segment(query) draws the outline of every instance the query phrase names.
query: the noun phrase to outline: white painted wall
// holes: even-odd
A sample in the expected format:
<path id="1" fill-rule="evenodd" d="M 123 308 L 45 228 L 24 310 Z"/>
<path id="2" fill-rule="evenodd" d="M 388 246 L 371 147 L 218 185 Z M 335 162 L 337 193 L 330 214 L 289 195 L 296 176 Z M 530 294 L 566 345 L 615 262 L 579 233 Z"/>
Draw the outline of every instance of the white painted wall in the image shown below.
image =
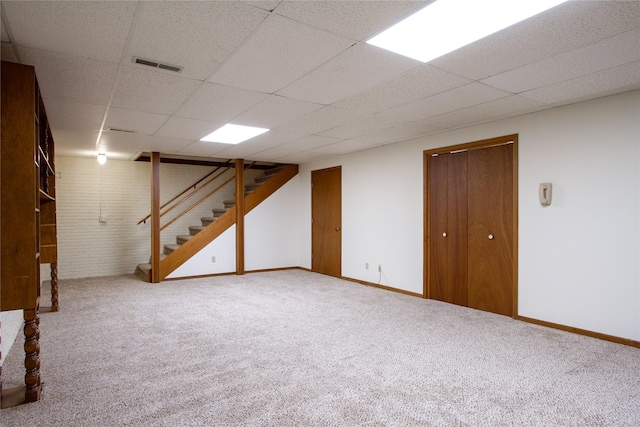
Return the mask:
<path id="1" fill-rule="evenodd" d="M 2 338 L 0 349 L 1 354 L 0 361 L 0 366 L 2 366 L 7 355 L 8 355 L 9 351 L 18 339 L 23 323 L 23 310 L 14 310 L 8 311 L 0 312 L 1 332 Z"/>
<path id="2" fill-rule="evenodd" d="M 407 291 L 423 293 L 423 150 L 458 144 L 515 133 L 519 134 L 519 315 L 626 338 L 640 340 L 640 187 L 640 91 L 633 92 L 464 129 L 306 164 L 301 167 L 300 213 L 307 224 L 300 228 L 301 266 L 310 267 L 310 174 L 312 170 L 341 165 L 343 200 L 343 249 L 342 272 L 344 276 L 372 282 L 378 282 L 377 264 L 383 264 L 382 284 Z M 538 183 L 548 181 L 554 184 L 553 204 L 545 209 L 538 204 Z M 370 270 L 365 270 L 365 261 L 370 263 Z"/>

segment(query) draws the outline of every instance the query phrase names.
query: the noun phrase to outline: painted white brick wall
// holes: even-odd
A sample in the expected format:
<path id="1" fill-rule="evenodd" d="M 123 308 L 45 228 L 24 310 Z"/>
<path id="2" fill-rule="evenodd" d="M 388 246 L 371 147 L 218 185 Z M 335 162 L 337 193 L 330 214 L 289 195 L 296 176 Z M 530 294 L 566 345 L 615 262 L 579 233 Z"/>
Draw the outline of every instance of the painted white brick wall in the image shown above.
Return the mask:
<path id="1" fill-rule="evenodd" d="M 110 159 L 105 165 L 99 165 L 95 159 L 57 156 L 56 167 L 61 174 L 56 183 L 58 234 L 58 271 L 60 279 L 130 274 L 134 272 L 137 264 L 148 262 L 150 255 L 150 223 L 135 225 L 150 212 L 150 164 L 145 162 L 122 161 Z M 160 169 L 161 199 L 162 204 L 213 169 L 211 167 L 184 165 L 162 164 Z M 210 199 L 170 226 L 162 232 L 161 245 L 175 243 L 175 235 L 188 234 L 189 225 L 201 225 L 200 217 L 211 216 L 211 208 L 223 208 L 222 200 L 233 199 L 233 181 Z M 107 223 L 99 223 L 100 214 L 107 217 Z M 43 271 L 43 280 L 48 279 L 48 271 Z M 227 177 L 234 173 L 232 169 L 225 173 Z M 217 180 L 211 188 L 220 184 L 223 180 Z M 201 197 L 199 193 L 191 199 L 196 200 Z"/>

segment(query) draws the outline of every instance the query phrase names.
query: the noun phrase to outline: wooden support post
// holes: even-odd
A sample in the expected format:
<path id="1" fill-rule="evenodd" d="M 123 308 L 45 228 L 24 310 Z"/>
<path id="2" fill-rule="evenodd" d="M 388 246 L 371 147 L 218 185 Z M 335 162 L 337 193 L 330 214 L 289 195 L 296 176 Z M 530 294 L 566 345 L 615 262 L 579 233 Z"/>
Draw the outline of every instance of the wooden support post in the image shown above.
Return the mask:
<path id="1" fill-rule="evenodd" d="M 160 281 L 160 152 L 152 152 L 151 155 L 151 279 L 151 283 L 159 283 Z"/>
<path id="2" fill-rule="evenodd" d="M 244 258 L 244 208 L 245 203 L 244 196 L 244 163 L 243 159 L 235 159 L 235 174 L 236 212 L 236 275 L 242 275 L 245 273 Z"/>

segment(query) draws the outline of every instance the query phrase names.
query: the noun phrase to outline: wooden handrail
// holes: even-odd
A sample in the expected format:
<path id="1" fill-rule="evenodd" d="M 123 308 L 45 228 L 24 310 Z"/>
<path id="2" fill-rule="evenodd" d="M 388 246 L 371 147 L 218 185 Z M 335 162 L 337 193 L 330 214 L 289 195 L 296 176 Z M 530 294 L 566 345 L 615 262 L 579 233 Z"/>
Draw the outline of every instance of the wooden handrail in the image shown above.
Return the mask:
<path id="1" fill-rule="evenodd" d="M 216 172 L 225 166 L 219 166 L 204 176 L 194 183 L 188 186 L 181 192 L 168 201 L 159 207 L 161 210 L 191 189 L 195 190 L 191 193 L 193 194 L 188 195 L 179 202 L 174 206 L 167 210 L 165 213 L 169 211 L 190 197 L 197 192 L 196 187 L 197 185 Z M 147 222 L 146 221 L 151 217 L 151 213 L 138 222 L 136 225 Z M 218 178 L 220 174 L 213 178 L 201 186 L 200 188 L 204 187 Z M 229 160 L 224 164 L 228 166 L 226 166 L 224 172 L 229 169 L 232 165 L 231 160 Z M 165 214 L 162 212 L 161 216 Z"/>
<path id="2" fill-rule="evenodd" d="M 235 179 L 235 174 L 224 182 L 201 198 L 189 207 L 182 211 L 171 220 L 161 227 L 160 232 L 166 228 L 180 218 L 189 212 L 204 201 L 214 194 L 222 188 Z M 247 165 L 243 168 L 243 174 L 245 170 L 252 168 L 251 167 L 257 162 L 252 162 L 251 164 Z M 205 187 L 202 185 L 197 191 Z M 218 178 L 222 173 L 216 177 L 214 178 Z M 166 211 L 167 213 L 170 209 Z"/>

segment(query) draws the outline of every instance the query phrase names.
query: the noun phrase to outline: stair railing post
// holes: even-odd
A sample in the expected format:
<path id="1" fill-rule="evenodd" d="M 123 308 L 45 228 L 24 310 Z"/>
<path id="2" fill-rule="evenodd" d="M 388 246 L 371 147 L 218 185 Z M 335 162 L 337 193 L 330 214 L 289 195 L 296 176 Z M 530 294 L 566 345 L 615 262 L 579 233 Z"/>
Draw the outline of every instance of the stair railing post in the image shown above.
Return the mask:
<path id="1" fill-rule="evenodd" d="M 236 275 L 242 275 L 245 273 L 244 258 L 244 194 L 244 163 L 243 159 L 235 159 L 235 179 L 236 207 Z"/>
<path id="2" fill-rule="evenodd" d="M 151 279 L 151 283 L 160 283 L 160 152 L 152 152 L 151 155 Z"/>

